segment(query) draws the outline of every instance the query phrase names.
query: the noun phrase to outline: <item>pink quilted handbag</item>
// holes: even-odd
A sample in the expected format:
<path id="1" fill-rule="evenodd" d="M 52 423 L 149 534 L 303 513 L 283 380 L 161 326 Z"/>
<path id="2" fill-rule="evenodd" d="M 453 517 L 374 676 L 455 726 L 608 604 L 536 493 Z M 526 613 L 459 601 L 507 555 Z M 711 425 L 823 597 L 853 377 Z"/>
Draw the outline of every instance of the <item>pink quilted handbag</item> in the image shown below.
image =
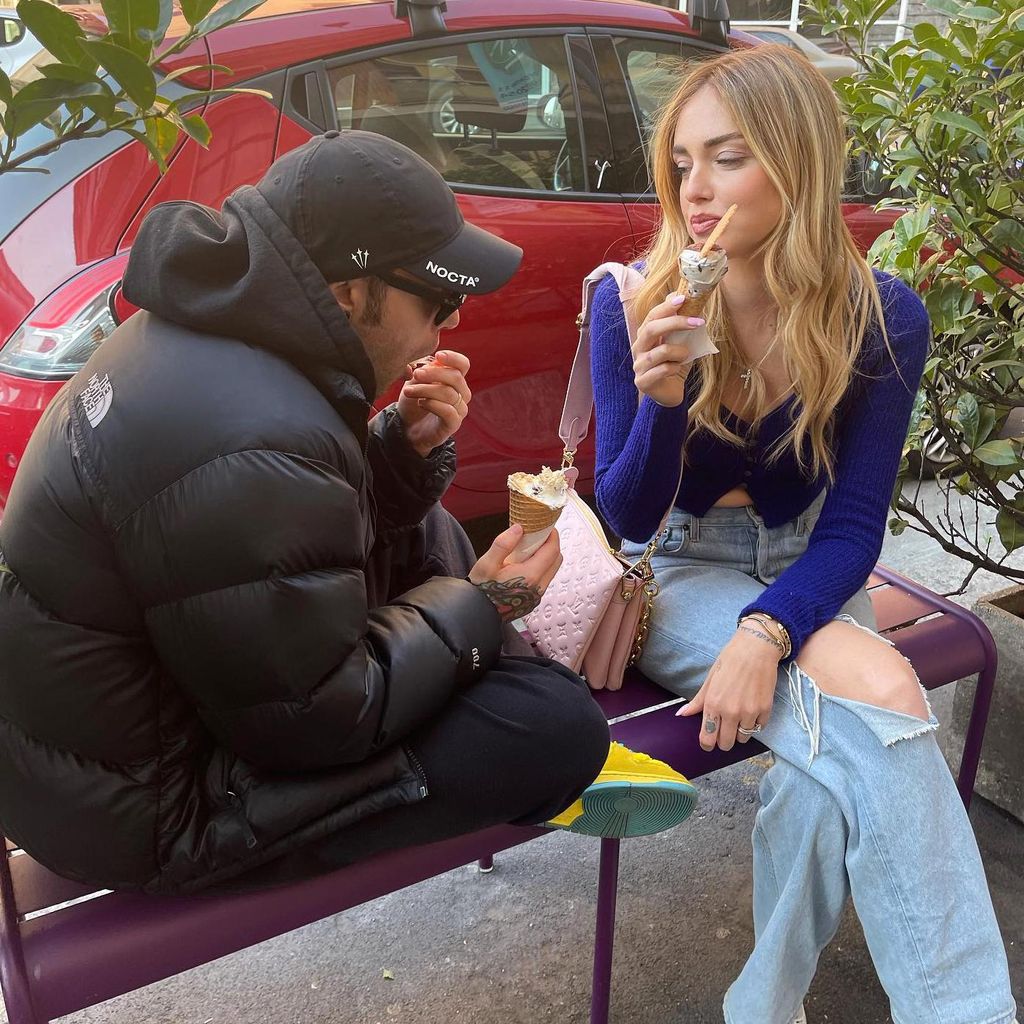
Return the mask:
<path id="1" fill-rule="evenodd" d="M 640 656 L 646 636 L 652 603 L 658 588 L 649 562 L 668 518 L 667 511 L 658 530 L 639 561 L 631 564 L 611 548 L 595 514 L 573 489 L 557 524 L 563 558 L 562 565 L 537 606 L 524 620 L 537 653 L 558 661 L 584 676 L 592 688 L 620 689 L 626 668 Z M 589 324 L 593 293 L 600 280 L 608 273 L 615 275 L 621 296 L 627 297 L 642 279 L 637 271 L 619 264 L 604 264 L 589 275 L 584 283 L 583 310 L 579 318 L 580 340 L 569 383 L 559 434 L 565 445 L 563 464 L 572 485 L 577 471 L 571 468 L 576 449 L 588 432 L 593 406 L 589 345 Z M 633 324 L 628 323 L 631 339 L 635 333 Z"/>

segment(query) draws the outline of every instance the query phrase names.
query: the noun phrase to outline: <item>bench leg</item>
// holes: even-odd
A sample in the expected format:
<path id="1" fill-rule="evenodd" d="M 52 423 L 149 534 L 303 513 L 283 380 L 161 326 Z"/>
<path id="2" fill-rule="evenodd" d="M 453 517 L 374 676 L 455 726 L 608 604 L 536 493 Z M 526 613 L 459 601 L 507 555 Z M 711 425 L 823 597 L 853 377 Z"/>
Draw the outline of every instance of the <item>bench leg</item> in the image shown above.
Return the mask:
<path id="1" fill-rule="evenodd" d="M 478 870 L 482 873 L 488 873 L 493 870 L 494 864 L 493 855 L 489 855 L 478 860 Z"/>
<path id="2" fill-rule="evenodd" d="M 8 1020 L 12 1024 L 47 1024 L 35 1011 L 30 991 L 28 978 L 22 953 L 20 934 L 15 906 L 13 886 L 2 836 L 0 834 L 0 982 Z"/>
<path id="3" fill-rule="evenodd" d="M 594 965 L 590 1024 L 607 1024 L 609 1015 L 611 976 L 620 846 L 620 839 L 602 838 L 601 844 L 596 928 L 594 952 Z"/>
<path id="4" fill-rule="evenodd" d="M 984 668 L 979 674 L 970 719 L 966 733 L 957 786 L 965 806 L 969 810 L 982 749 L 996 675 L 997 664 L 989 658 Z"/>

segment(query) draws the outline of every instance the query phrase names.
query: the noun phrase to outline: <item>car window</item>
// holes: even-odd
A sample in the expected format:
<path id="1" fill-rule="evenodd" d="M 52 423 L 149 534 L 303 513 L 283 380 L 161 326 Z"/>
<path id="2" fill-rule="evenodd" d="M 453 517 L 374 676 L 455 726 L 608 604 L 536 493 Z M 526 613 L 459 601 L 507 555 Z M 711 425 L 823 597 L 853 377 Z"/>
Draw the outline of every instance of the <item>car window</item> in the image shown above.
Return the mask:
<path id="1" fill-rule="evenodd" d="M 0 28 L 2 28 L 2 33 L 0 33 L 0 45 L 12 45 L 20 41 L 25 36 L 25 30 L 21 22 L 8 18 L 0 19 Z"/>
<path id="2" fill-rule="evenodd" d="M 444 43 L 329 68 L 328 74 L 338 127 L 373 131 L 390 137 L 414 149 L 438 170 L 450 184 L 548 192 L 569 192 L 585 190 L 577 113 L 563 36 L 531 37 L 467 43 Z"/>
<path id="3" fill-rule="evenodd" d="M 635 113 L 640 124 L 645 144 L 658 112 L 678 84 L 678 73 L 681 61 L 681 46 L 676 42 L 623 38 L 616 38 L 615 43 L 616 51 L 631 94 Z"/>
<path id="4" fill-rule="evenodd" d="M 799 50 L 799 46 L 789 37 L 781 33 L 766 31 L 757 31 L 752 34 L 767 42 L 781 44 L 791 48 Z"/>

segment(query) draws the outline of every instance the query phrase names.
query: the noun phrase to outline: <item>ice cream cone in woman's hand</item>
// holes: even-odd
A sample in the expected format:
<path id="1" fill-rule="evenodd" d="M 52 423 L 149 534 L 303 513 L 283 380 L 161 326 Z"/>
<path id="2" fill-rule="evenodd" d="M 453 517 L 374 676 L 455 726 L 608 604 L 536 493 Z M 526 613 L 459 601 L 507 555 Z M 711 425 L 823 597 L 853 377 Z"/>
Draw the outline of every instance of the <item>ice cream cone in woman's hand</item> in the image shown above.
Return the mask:
<path id="1" fill-rule="evenodd" d="M 680 278 L 678 293 L 686 298 L 679 308 L 679 315 L 694 317 L 703 317 L 705 307 L 712 293 L 724 276 L 728 268 L 728 258 L 725 251 L 717 244 L 717 240 L 723 233 L 737 208 L 735 204 L 729 208 L 703 243 L 689 245 L 680 252 L 678 259 Z"/>
<path id="2" fill-rule="evenodd" d="M 515 561 L 524 560 L 544 543 L 561 514 L 568 497 L 568 484 L 564 470 L 553 470 L 544 466 L 539 474 L 518 473 L 508 476 L 510 526 L 517 523 L 523 527 L 523 537 L 510 556 Z"/>

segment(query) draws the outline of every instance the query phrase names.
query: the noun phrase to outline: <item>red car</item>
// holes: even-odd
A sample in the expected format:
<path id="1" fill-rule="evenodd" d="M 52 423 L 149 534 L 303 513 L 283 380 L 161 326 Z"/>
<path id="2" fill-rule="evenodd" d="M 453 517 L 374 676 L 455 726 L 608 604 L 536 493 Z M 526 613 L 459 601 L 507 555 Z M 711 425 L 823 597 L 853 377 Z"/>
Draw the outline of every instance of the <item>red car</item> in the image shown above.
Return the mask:
<path id="1" fill-rule="evenodd" d="M 560 461 L 557 427 L 575 341 L 574 323 L 584 274 L 604 260 L 628 260 L 641 250 L 657 220 L 644 163 L 644 129 L 673 78 L 670 65 L 679 58 L 708 56 L 728 46 L 757 44 L 717 19 L 722 0 L 693 0 L 691 16 L 632 0 L 456 0 L 424 6 L 384 0 L 270 0 L 252 16 L 213 35 L 197 51 L 174 59 L 180 65 L 208 60 L 233 69 L 218 84 L 242 84 L 268 91 L 272 98 L 246 94 L 217 99 L 204 111 L 214 136 L 208 152 L 189 140 L 177 150 L 162 178 L 142 146 L 119 135 L 69 144 L 40 161 L 50 174 L 6 174 L 0 181 L 0 511 L 30 434 L 46 405 L 129 310 L 117 298 L 117 285 L 142 218 L 157 202 L 185 198 L 216 207 L 238 186 L 256 181 L 277 156 L 327 128 L 359 128 L 386 134 L 416 149 L 449 180 L 468 219 L 524 247 L 522 271 L 498 295 L 469 300 L 453 344 L 472 359 L 473 410 L 459 437 L 459 472 L 446 503 L 463 520 L 505 509 L 507 473 Z M 864 249 L 895 216 L 876 214 L 862 196 L 851 196 L 847 220 Z M 584 490 L 592 480 L 592 447 L 577 458 Z"/>

